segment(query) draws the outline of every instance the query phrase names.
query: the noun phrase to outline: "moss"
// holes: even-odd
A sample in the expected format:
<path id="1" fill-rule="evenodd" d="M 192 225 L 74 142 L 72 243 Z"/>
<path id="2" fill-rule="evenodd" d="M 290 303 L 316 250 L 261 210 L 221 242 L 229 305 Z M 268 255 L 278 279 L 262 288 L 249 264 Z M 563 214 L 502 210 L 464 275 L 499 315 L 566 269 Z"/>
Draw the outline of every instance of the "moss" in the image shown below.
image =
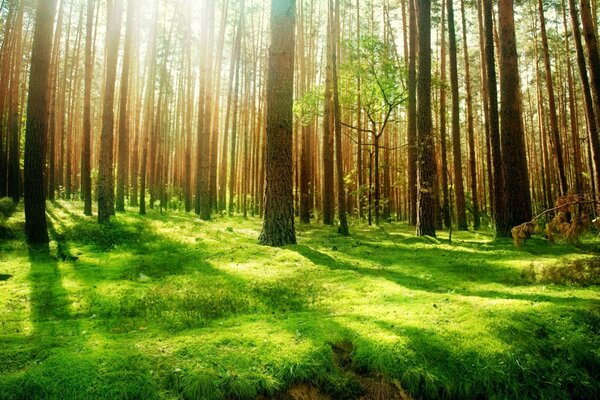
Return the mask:
<path id="1" fill-rule="evenodd" d="M 43 398 L 72 398 L 255 399 L 259 396 L 278 396 L 293 387 L 319 388 L 317 392 L 334 399 L 352 399 L 401 387 L 414 398 L 598 398 L 600 394 L 600 304 L 597 286 L 547 284 L 531 277 L 529 270 L 541 271 L 548 266 L 585 262 L 598 247 L 594 237 L 585 237 L 578 247 L 531 239 L 523 249 L 515 249 L 510 240 L 496 240 L 486 232 L 455 232 L 450 246 L 443 231 L 436 241 L 414 239 L 412 228 L 397 224 L 385 225 L 385 230 L 354 224 L 351 238 L 339 237 L 331 227 L 299 225 L 297 245 L 274 249 L 258 245 L 260 219 L 216 216 L 212 222 L 202 222 L 193 215 L 178 212 L 140 216 L 132 211 L 118 214 L 109 227 L 98 226 L 93 218 L 83 217 L 80 203 L 58 202 L 49 209 L 54 241 L 47 249 L 29 250 L 22 242 L 23 213 L 19 207 L 7 222 L 12 235 L 0 242 L 0 275 L 11 277 L 0 281 L 0 399 Z"/>

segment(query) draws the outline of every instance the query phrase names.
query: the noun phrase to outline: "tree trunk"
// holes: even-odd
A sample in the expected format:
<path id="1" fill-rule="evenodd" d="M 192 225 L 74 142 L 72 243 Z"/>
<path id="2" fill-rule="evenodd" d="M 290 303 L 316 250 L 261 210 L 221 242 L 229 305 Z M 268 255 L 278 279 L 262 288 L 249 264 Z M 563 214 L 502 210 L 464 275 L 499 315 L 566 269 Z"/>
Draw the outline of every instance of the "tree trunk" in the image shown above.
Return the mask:
<path id="1" fill-rule="evenodd" d="M 483 14 L 485 34 L 486 75 L 490 125 L 490 144 L 492 156 L 493 183 L 493 190 L 494 218 L 496 229 L 496 236 L 503 237 L 508 236 L 510 229 L 506 212 L 506 195 L 504 187 L 505 180 L 500 140 L 500 132 L 497 93 L 497 85 L 493 31 L 492 6 L 491 0 L 483 0 Z"/>
<path id="2" fill-rule="evenodd" d="M 418 156 L 417 141 L 417 75 L 416 71 L 417 49 L 417 37 L 418 33 L 417 22 L 417 11 L 416 2 L 419 0 L 409 0 L 409 48 L 408 71 L 408 79 L 407 83 L 408 99 L 407 133 L 408 153 L 408 178 L 409 210 L 409 222 L 412 226 L 417 224 L 417 160 Z"/>
<path id="3" fill-rule="evenodd" d="M 538 0 L 538 11 L 541 25 L 540 28 L 544 56 L 544 60 L 549 109 L 551 136 L 553 142 L 554 152 L 558 170 L 560 190 L 560 195 L 566 194 L 568 190 L 564 164 L 563 155 L 557 116 L 555 95 L 551 69 L 549 49 L 545 23 L 543 4 L 543 0 Z"/>
<path id="4" fill-rule="evenodd" d="M 94 1 L 95 0 L 88 0 L 87 5 L 86 41 L 85 54 L 85 75 L 84 98 L 83 125 L 83 133 L 81 147 L 81 187 L 84 204 L 84 215 L 92 216 L 92 194 L 91 171 L 91 99 L 93 68 L 92 50 L 93 42 Z"/>
<path id="5" fill-rule="evenodd" d="M 332 225 L 334 221 L 334 160 L 333 156 L 334 152 L 334 136 L 332 132 L 333 113 L 332 112 L 333 103 L 332 94 L 332 49 L 334 46 L 334 39 L 331 34 L 332 16 L 328 14 L 326 49 L 327 59 L 325 77 L 325 85 L 323 123 L 322 150 L 323 174 L 321 190 L 322 192 L 322 212 L 323 224 L 328 225 Z"/>
<path id="6" fill-rule="evenodd" d="M 506 170 L 505 180 L 506 203 L 508 215 L 505 236 L 510 236 L 510 228 L 530 220 L 532 216 L 530 188 L 529 181 L 522 116 L 522 103 L 519 80 L 518 59 L 516 48 L 516 38 L 514 24 L 513 0 L 499 0 L 498 6 L 500 50 L 501 92 L 501 111 L 502 131 L 501 135 L 503 160 Z"/>
<path id="7" fill-rule="evenodd" d="M 417 116 L 418 142 L 418 174 L 417 217 L 416 232 L 418 236 L 428 235 L 435 237 L 435 191 L 436 171 L 434 149 L 434 138 L 432 128 L 431 100 L 431 4 L 428 0 L 418 0 L 419 32 L 419 67 L 417 84 L 418 102 Z"/>
<path id="8" fill-rule="evenodd" d="M 266 161 L 265 212 L 262 231 L 259 238 L 261 244 L 276 246 L 296 243 L 294 224 L 292 167 L 293 109 L 294 69 L 294 48 L 295 0 L 271 0 L 271 47 L 269 53 L 269 78 L 267 84 L 267 126 Z"/>
<path id="9" fill-rule="evenodd" d="M 586 43 L 589 66 L 590 86 L 590 91 L 593 99 L 592 103 L 595 117 L 594 120 L 595 129 L 590 129 L 590 140 L 593 152 L 594 165 L 596 166 L 595 174 L 596 194 L 600 193 L 600 139 L 598 131 L 600 128 L 600 57 L 598 50 L 597 39 L 590 8 L 589 0 L 580 0 L 581 14 L 584 38 Z M 570 0 L 573 24 L 577 19 L 575 8 L 573 4 L 574 0 Z M 574 37 L 578 40 L 577 33 L 574 28 Z M 579 58 L 579 50 L 578 52 L 578 60 Z"/>
<path id="10" fill-rule="evenodd" d="M 109 223 L 110 216 L 114 214 L 113 193 L 113 161 L 114 121 L 114 104 L 116 77 L 117 62 L 119 45 L 121 22 L 122 6 L 122 0 L 115 0 L 108 8 L 107 38 L 106 41 L 106 80 L 104 97 L 100 153 L 99 164 L 98 191 L 98 223 Z"/>
<path id="11" fill-rule="evenodd" d="M 465 0 L 461 0 L 461 15 L 463 30 L 463 49 L 464 57 L 465 79 L 465 85 L 467 109 L 467 128 L 469 148 L 469 168 L 472 203 L 473 223 L 473 227 L 476 231 L 480 226 L 479 203 L 477 185 L 477 169 L 474 126 L 474 122 L 472 99 L 470 69 L 467 35 L 467 28 L 465 14 Z"/>
<path id="12" fill-rule="evenodd" d="M 120 97 L 120 111 L 118 141 L 118 168 L 117 185 L 115 205 L 117 211 L 125 211 L 125 191 L 128 184 L 129 158 L 129 139 L 130 115 L 128 109 L 130 105 L 128 100 L 129 94 L 130 66 L 131 51 L 133 36 L 134 20 L 136 9 L 136 0 L 128 0 L 125 43 L 121 78 Z"/>
<path id="13" fill-rule="evenodd" d="M 45 202 L 43 172 L 45 159 L 44 144 L 48 129 L 48 95 L 50 56 L 52 33 L 56 7 L 56 0 L 38 0 L 37 5 L 36 19 L 32 50 L 27 111 L 25 151 L 25 180 L 24 184 L 25 192 L 25 230 L 28 243 L 33 244 L 43 244 L 49 241 L 45 211 Z"/>
<path id="14" fill-rule="evenodd" d="M 468 226 L 466 217 L 465 198 L 462 171 L 461 141 L 460 128 L 460 118 L 459 111 L 460 103 L 458 79 L 457 50 L 454 17 L 454 11 L 453 2 L 450 0 L 447 3 L 447 10 L 449 42 L 450 71 L 450 75 L 452 98 L 452 132 L 453 154 L 454 189 L 456 205 L 457 228 L 460 230 L 467 230 Z"/>
<path id="15" fill-rule="evenodd" d="M 446 228 L 451 228 L 451 222 L 448 187 L 447 143 L 446 120 L 446 62 L 446 40 L 445 29 L 446 7 L 442 4 L 441 30 L 440 34 L 442 35 L 440 49 L 440 79 L 441 81 L 439 97 L 439 122 L 440 142 L 441 172 L 442 200 L 442 205 L 443 223 Z M 444 3 L 451 0 L 443 0 Z"/>
<path id="16" fill-rule="evenodd" d="M 24 3 L 20 2 L 16 21 L 14 27 L 15 31 L 13 37 L 14 60 L 13 73 L 11 81 L 11 97 L 10 101 L 8 126 L 10 133 L 8 143 L 8 166 L 7 193 L 12 199 L 15 204 L 19 202 L 21 193 L 20 176 L 20 140 L 19 101 L 19 97 L 22 57 L 22 35 L 23 23 Z"/>

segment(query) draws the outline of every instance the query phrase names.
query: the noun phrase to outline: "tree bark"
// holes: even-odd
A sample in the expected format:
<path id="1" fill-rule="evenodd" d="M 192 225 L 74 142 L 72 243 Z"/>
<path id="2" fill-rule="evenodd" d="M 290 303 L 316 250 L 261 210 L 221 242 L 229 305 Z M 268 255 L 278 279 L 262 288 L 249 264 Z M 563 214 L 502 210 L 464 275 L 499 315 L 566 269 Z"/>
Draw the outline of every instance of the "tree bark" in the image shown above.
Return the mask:
<path id="1" fill-rule="evenodd" d="M 447 2 L 447 10 L 449 42 L 450 71 L 450 75 L 452 98 L 452 132 L 453 154 L 454 189 L 456 205 L 457 228 L 460 230 L 468 230 L 466 214 L 464 187 L 462 172 L 461 137 L 460 130 L 460 118 L 459 111 L 460 103 L 458 77 L 457 52 L 453 2 L 451 0 Z"/>
<path id="2" fill-rule="evenodd" d="M 436 171 L 434 149 L 434 140 L 432 128 L 431 101 L 431 3 L 427 0 L 418 0 L 419 32 L 419 67 L 417 84 L 418 102 L 417 116 L 418 150 L 418 174 L 417 217 L 416 232 L 418 236 L 428 235 L 435 237 L 435 191 Z"/>
<path id="3" fill-rule="evenodd" d="M 48 95 L 50 56 L 52 33 L 56 7 L 56 0 L 38 0 L 32 52 L 27 111 L 25 152 L 25 180 L 24 184 L 25 192 L 25 230 L 28 243 L 33 244 L 43 244 L 49 241 L 45 211 L 45 202 L 43 173 L 45 158 L 44 145 L 48 129 Z"/>
<path id="4" fill-rule="evenodd" d="M 116 77 L 117 62 L 119 45 L 121 22 L 122 6 L 122 0 L 116 0 L 108 8 L 108 15 L 106 47 L 106 80 L 104 97 L 100 153 L 99 164 L 98 191 L 98 222 L 104 224 L 110 222 L 110 216 L 114 214 L 113 193 L 113 156 L 114 126 L 114 104 Z"/>
<path id="5" fill-rule="evenodd" d="M 505 189 L 507 202 L 507 225 L 503 236 L 509 236 L 511 228 L 531 219 L 532 215 L 530 187 L 529 181 L 522 116 L 522 99 L 521 99 L 514 19 L 513 0 L 498 0 L 499 37 L 501 45 L 500 50 L 501 92 L 501 112 L 502 130 L 501 134 L 503 161 L 506 169 Z"/>
<path id="6" fill-rule="evenodd" d="M 267 132 L 266 155 L 265 163 L 266 167 L 265 212 L 262 231 L 259 238 L 260 243 L 265 245 L 278 246 L 296 243 L 295 230 L 294 226 L 292 152 L 293 124 L 294 51 L 295 0 L 271 0 L 271 47 L 269 53 L 269 76 L 267 84 Z"/>

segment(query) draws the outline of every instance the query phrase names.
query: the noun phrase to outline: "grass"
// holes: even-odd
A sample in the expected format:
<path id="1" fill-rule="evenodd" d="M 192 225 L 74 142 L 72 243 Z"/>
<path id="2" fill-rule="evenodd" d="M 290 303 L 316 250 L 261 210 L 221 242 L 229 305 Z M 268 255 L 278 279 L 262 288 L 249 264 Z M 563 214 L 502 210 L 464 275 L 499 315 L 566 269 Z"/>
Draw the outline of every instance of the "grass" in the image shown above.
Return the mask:
<path id="1" fill-rule="evenodd" d="M 298 225 L 298 245 L 275 249 L 257 245 L 261 220 L 221 216 L 208 223 L 183 213 L 138 215 L 132 211 L 118 214 L 109 227 L 98 226 L 93 218 L 83 217 L 80 203 L 58 202 L 49 208 L 53 241 L 48 248 L 27 248 L 23 236 L 23 214 L 21 208 L 4 221 L 0 243 L 0 367 L 0 399 L 237 399 L 278 398 L 287 392 L 288 398 L 300 398 L 303 389 L 307 398 L 357 399 L 400 398 L 402 392 L 416 398 L 598 398 L 600 394 L 600 299 L 598 285 L 553 284 L 535 279 L 535 272 L 592 259 L 600 245 L 594 236 L 586 237 L 579 247 L 533 239 L 517 250 L 510 240 L 494 240 L 488 233 L 454 232 L 452 245 L 447 244 L 447 233 L 436 239 L 414 237 L 411 227 L 395 224 L 379 228 L 353 224 L 351 238 L 339 237 L 331 227 Z"/>

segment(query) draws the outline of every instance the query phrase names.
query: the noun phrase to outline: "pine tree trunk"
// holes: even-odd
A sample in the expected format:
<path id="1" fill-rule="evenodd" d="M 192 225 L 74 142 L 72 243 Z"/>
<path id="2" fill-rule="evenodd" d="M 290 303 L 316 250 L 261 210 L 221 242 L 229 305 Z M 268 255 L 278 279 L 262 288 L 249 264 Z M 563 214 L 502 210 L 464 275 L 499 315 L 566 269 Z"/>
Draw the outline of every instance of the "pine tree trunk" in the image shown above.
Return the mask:
<path id="1" fill-rule="evenodd" d="M 469 150 L 469 162 L 470 186 L 472 201 L 473 227 L 476 231 L 480 226 L 479 204 L 477 184 L 477 170 L 476 153 L 474 127 L 474 118 L 473 114 L 470 67 L 467 37 L 467 28 L 465 14 L 465 0 L 461 0 L 461 16 L 463 31 L 463 49 L 464 57 L 465 79 L 465 85 L 467 109 L 467 127 Z"/>
<path id="2" fill-rule="evenodd" d="M 408 145 L 408 177 L 409 209 L 409 223 L 416 226 L 417 220 L 417 161 L 418 157 L 417 138 L 417 74 L 416 70 L 417 52 L 417 37 L 418 33 L 417 22 L 417 10 L 416 3 L 418 0 L 409 0 L 409 48 L 408 71 L 407 89 L 408 93 L 407 141 Z"/>
<path id="3" fill-rule="evenodd" d="M 435 237 L 435 199 L 436 195 L 435 188 L 436 175 L 434 138 L 432 128 L 431 100 L 431 4 L 428 0 L 418 0 L 419 32 L 419 67 L 417 83 L 418 103 L 417 115 L 418 171 L 417 217 L 416 232 L 418 236 L 428 235 Z"/>
<path id="4" fill-rule="evenodd" d="M 460 230 L 467 230 L 468 226 L 466 216 L 464 187 L 462 172 L 461 137 L 460 130 L 460 117 L 459 113 L 460 105 L 458 78 L 457 51 L 454 16 L 454 9 L 452 1 L 447 1 L 447 11 L 449 39 L 450 75 L 452 98 L 452 133 L 453 151 L 454 189 L 456 206 L 457 228 Z"/>
<path id="5" fill-rule="evenodd" d="M 267 126 L 266 161 L 265 212 L 262 231 L 259 238 L 261 244 L 276 246 L 296 243 L 294 223 L 293 196 L 292 146 L 293 130 L 292 120 L 293 116 L 294 60 L 294 50 L 295 0 L 271 0 L 271 47 L 269 53 L 269 78 L 267 84 Z"/>
<path id="6" fill-rule="evenodd" d="M 56 0 L 38 0 L 37 5 L 36 19 L 32 50 L 27 113 L 25 151 L 25 180 L 24 184 L 25 206 L 25 230 L 28 243 L 33 244 L 43 244 L 49 241 L 46 222 L 43 171 L 45 159 L 44 144 L 48 129 L 48 95 L 50 56 L 52 32 L 56 6 Z"/>
<path id="7" fill-rule="evenodd" d="M 118 168 L 117 185 L 115 207 L 117 211 L 125 211 L 125 193 L 128 182 L 129 160 L 129 139 L 130 115 L 129 110 L 130 106 L 129 101 L 129 90 L 131 50 L 133 35 L 134 20 L 136 8 L 136 4 L 135 0 L 128 0 L 125 43 L 122 68 L 120 94 L 120 110 L 118 140 Z"/>
<path id="8" fill-rule="evenodd" d="M 447 83 L 446 78 L 446 37 L 445 30 L 446 6 L 442 4 L 441 30 L 440 34 L 442 35 L 440 49 L 440 77 L 441 83 L 439 97 L 439 121 L 440 143 L 441 171 L 442 201 L 442 210 L 444 227 L 451 228 L 451 221 L 449 201 L 448 177 L 447 148 L 446 115 L 446 87 Z M 443 0 L 444 3 L 451 0 Z"/>
<path id="9" fill-rule="evenodd" d="M 499 39 L 501 44 L 500 50 L 501 92 L 501 123 L 502 130 L 501 134 L 503 161 L 506 169 L 505 189 L 507 202 L 507 230 L 503 234 L 508 237 L 512 227 L 531 220 L 532 214 L 530 188 L 522 116 L 522 99 L 521 99 L 515 29 L 514 24 L 513 0 L 498 0 Z"/>
<path id="10" fill-rule="evenodd" d="M 331 35 L 332 16 L 328 13 L 326 48 L 327 59 L 325 77 L 325 85 L 323 123 L 322 150 L 323 174 L 321 190 L 322 192 L 322 212 L 323 224 L 331 226 L 334 222 L 334 161 L 333 155 L 334 151 L 334 136 L 332 132 L 333 113 L 332 112 L 333 103 L 332 94 L 332 58 L 331 58 L 333 43 L 333 39 Z"/>
<path id="11" fill-rule="evenodd" d="M 23 23 L 24 3 L 20 2 L 16 21 L 14 27 L 15 32 L 13 36 L 14 42 L 13 46 L 14 50 L 14 56 L 13 75 L 11 81 L 11 97 L 10 101 L 8 126 L 9 130 L 8 151 L 8 166 L 7 193 L 12 199 L 15 204 L 19 202 L 21 193 L 20 176 L 20 140 L 19 101 L 20 77 L 21 72 L 22 56 L 22 33 Z"/>
<path id="12" fill-rule="evenodd" d="M 594 164 L 596 168 L 595 173 L 596 194 L 600 193 L 600 139 L 598 129 L 600 129 L 600 57 L 598 50 L 597 38 L 591 13 L 589 0 L 580 0 L 581 15 L 583 30 L 583 35 L 586 43 L 589 67 L 590 87 L 593 109 L 595 129 L 590 129 L 590 140 L 593 153 Z M 574 25 L 577 18 L 575 8 L 573 4 L 574 0 L 570 0 L 572 16 Z M 574 36 L 578 40 L 575 29 Z M 579 50 L 578 52 L 578 60 L 579 58 Z"/>
<path id="13" fill-rule="evenodd" d="M 551 69 L 549 49 L 545 23 L 543 4 L 542 0 L 538 0 L 538 10 L 540 21 L 540 29 L 543 49 L 546 80 L 546 84 L 548 92 L 548 99 L 551 135 L 553 143 L 555 157 L 558 170 L 559 182 L 561 195 L 567 194 L 568 188 L 565 172 L 564 162 L 557 116 L 555 95 Z"/>
<path id="14" fill-rule="evenodd" d="M 488 96 L 490 128 L 490 142 L 493 176 L 493 204 L 494 218 L 496 229 L 496 236 L 504 237 L 509 234 L 510 229 L 507 219 L 505 184 L 504 170 L 501 150 L 500 137 L 500 131 L 497 94 L 497 84 L 493 30 L 492 5 L 491 0 L 483 0 L 483 14 L 485 34 L 484 36 L 485 44 L 487 92 Z"/>
<path id="15" fill-rule="evenodd" d="M 119 45 L 121 22 L 122 6 L 122 0 L 115 0 L 109 8 L 108 17 L 106 53 L 106 67 L 107 65 L 103 110 L 101 141 L 99 164 L 98 191 L 98 223 L 109 223 L 110 216 L 114 214 L 113 193 L 113 153 L 114 131 L 114 104 L 116 77 L 117 62 Z"/>

